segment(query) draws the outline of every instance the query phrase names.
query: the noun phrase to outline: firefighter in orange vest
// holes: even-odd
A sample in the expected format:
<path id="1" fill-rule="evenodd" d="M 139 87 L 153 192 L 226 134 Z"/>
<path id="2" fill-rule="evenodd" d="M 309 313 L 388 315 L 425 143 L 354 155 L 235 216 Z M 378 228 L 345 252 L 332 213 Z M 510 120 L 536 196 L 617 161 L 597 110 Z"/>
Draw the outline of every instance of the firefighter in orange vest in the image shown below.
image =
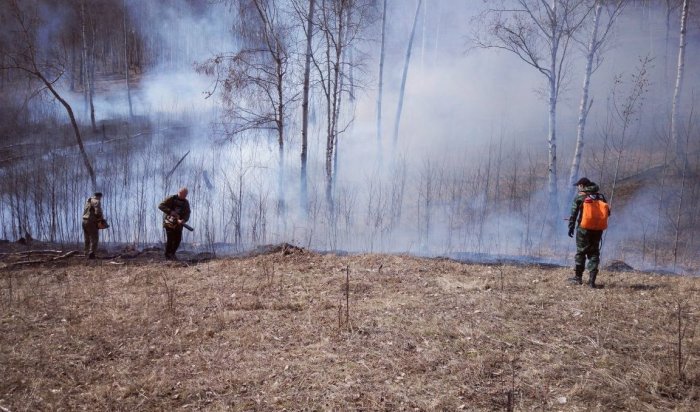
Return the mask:
<path id="1" fill-rule="evenodd" d="M 599 186 L 584 176 L 576 182 L 578 193 L 572 203 L 571 211 L 569 219 L 568 232 L 568 237 L 573 237 L 576 232 L 576 243 L 577 249 L 575 257 L 575 270 L 574 277 L 568 279 L 570 283 L 579 284 L 583 284 L 582 277 L 583 273 L 586 268 L 586 260 L 588 260 L 588 264 L 587 268 L 589 273 L 588 286 L 592 288 L 596 288 L 595 282 L 599 271 L 600 255 L 600 246 L 604 228 L 607 228 L 607 217 L 610 213 L 605 196 L 599 192 Z M 584 203 L 592 203 L 595 202 L 603 202 L 604 222 L 602 226 L 594 226 L 594 229 L 582 227 L 582 219 L 584 214 Z M 583 226 L 589 226 L 585 224 Z"/>

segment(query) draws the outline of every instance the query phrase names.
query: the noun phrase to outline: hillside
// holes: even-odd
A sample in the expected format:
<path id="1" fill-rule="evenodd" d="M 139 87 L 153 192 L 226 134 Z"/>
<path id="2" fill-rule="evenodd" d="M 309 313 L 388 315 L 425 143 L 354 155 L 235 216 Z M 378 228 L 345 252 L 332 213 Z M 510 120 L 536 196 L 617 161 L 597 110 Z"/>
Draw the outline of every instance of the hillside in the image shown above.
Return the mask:
<path id="1" fill-rule="evenodd" d="M 76 254 L 44 263 L 25 264 L 27 257 L 9 253 L 2 255 L 0 339 L 0 409 L 7 410 L 302 410 L 698 410 L 700 406 L 700 342 L 697 335 L 700 310 L 700 278 L 664 276 L 637 272 L 600 272 L 601 290 L 565 284 L 569 268 L 466 264 L 444 259 L 421 259 L 408 256 L 319 254 L 285 245 L 246 257 L 165 263 L 156 252 L 131 259 L 107 259 L 88 264 Z"/>

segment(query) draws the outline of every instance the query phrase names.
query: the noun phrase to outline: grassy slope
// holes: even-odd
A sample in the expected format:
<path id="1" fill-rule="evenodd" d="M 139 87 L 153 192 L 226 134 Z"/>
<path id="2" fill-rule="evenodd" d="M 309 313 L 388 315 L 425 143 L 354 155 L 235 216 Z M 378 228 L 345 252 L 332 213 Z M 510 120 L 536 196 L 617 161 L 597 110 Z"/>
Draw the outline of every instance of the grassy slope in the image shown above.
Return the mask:
<path id="1" fill-rule="evenodd" d="M 167 410 L 184 408 L 214 410 L 351 409 L 486 410 L 514 408 L 569 410 L 698 410 L 700 406 L 700 341 L 697 335 L 700 304 L 700 278 L 664 277 L 638 273 L 600 273 L 601 290 L 566 285 L 567 269 L 470 265 L 450 261 L 379 255 L 333 256 L 293 250 L 291 254 L 274 253 L 241 259 L 222 259 L 190 266 L 162 262 L 113 264 L 104 261 L 87 267 L 79 258 L 56 266 L 6 268 L 1 270 L 0 365 L 0 406 L 12 411 L 72 409 Z M 684 378 L 678 377 L 677 356 L 679 302 L 682 311 Z M 345 268 L 349 268 L 349 322 L 345 321 Z"/>

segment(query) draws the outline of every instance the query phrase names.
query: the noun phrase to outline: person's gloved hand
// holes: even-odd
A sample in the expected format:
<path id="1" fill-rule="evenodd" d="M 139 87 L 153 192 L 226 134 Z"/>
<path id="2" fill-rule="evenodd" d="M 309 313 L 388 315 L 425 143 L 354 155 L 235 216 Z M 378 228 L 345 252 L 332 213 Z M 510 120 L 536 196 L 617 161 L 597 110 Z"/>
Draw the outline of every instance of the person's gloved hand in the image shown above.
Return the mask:
<path id="1" fill-rule="evenodd" d="M 574 232 L 574 228 L 569 228 L 568 232 L 568 236 L 571 238 L 573 238 Z"/>

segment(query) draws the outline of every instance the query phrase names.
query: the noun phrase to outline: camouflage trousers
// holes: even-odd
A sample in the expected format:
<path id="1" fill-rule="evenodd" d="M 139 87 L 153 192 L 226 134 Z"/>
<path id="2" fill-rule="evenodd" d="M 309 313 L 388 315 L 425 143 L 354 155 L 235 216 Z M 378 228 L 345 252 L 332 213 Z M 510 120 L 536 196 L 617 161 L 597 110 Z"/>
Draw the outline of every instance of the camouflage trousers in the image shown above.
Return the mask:
<path id="1" fill-rule="evenodd" d="M 94 255 L 97 251 L 98 246 L 99 242 L 99 230 L 96 222 L 91 222 L 86 219 L 83 219 L 82 226 L 84 234 L 84 251 L 86 255 Z"/>
<path id="2" fill-rule="evenodd" d="M 576 241 L 577 251 L 575 255 L 575 270 L 577 276 L 581 276 L 585 267 L 592 275 L 597 275 L 600 261 L 600 245 L 603 231 L 589 230 L 578 228 L 576 234 Z M 588 265 L 586 268 L 586 260 L 588 260 Z"/>

